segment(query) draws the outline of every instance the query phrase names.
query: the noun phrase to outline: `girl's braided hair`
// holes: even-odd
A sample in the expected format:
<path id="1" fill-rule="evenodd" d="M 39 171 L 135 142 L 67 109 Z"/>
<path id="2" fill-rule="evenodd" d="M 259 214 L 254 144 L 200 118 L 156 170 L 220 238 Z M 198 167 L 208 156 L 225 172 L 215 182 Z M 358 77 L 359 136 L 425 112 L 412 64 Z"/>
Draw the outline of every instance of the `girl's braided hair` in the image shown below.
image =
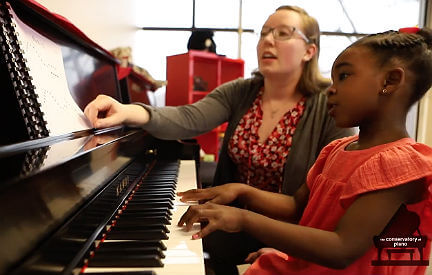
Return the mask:
<path id="1" fill-rule="evenodd" d="M 428 90 L 432 84 L 432 30 L 427 28 L 422 28 L 415 33 L 411 33 L 400 31 L 389 31 L 381 33 L 369 35 L 362 38 L 353 43 L 350 47 L 359 46 L 366 46 L 374 53 L 380 66 L 384 66 L 390 62 L 397 61 L 401 62 L 414 76 L 413 91 L 410 104 L 414 103 L 422 97 Z"/>

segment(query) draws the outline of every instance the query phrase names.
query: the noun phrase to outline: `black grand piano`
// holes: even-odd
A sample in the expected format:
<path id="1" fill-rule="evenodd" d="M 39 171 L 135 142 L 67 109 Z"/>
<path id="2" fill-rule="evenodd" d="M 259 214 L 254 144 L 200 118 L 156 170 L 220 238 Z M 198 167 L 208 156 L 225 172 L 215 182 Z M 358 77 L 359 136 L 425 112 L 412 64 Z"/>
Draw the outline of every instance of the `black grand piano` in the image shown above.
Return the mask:
<path id="1" fill-rule="evenodd" d="M 201 241 L 191 241 L 191 233 L 176 227 L 176 221 L 187 207 L 176 200 L 175 190 L 194 188 L 198 185 L 199 146 L 191 141 L 165 141 L 157 139 L 140 129 L 120 127 L 99 130 L 91 129 L 59 135 L 40 137 L 31 136 L 23 123 L 22 113 L 16 97 L 16 89 L 25 90 L 26 85 L 12 81 L 5 58 L 6 52 L 3 46 L 0 70 L 1 84 L 0 114 L 2 118 L 3 128 L 0 139 L 0 203 L 2 210 L 0 216 L 0 274 L 204 274 Z M 69 92 L 82 110 L 99 93 L 107 94 L 123 102 L 129 102 L 127 90 L 121 88 L 116 72 L 117 60 L 81 36 L 55 21 L 51 15 L 30 1 L 18 0 L 5 1 L 0 0 L 1 13 L 9 4 L 21 20 L 61 47 Z"/>

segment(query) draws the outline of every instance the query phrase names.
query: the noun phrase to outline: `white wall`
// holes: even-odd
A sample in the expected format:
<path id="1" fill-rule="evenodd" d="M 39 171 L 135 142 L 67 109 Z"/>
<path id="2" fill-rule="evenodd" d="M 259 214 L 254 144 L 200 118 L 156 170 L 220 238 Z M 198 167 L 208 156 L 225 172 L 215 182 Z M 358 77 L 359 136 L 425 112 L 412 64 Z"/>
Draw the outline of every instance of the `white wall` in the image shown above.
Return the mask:
<path id="1" fill-rule="evenodd" d="M 79 0 L 70 1 L 60 0 L 36 0 L 41 4 L 51 11 L 59 14 L 65 17 L 85 33 L 93 40 L 105 48 L 109 49 L 119 46 L 133 44 L 134 36 L 137 29 L 135 25 L 133 13 L 135 2 L 141 2 L 128 0 L 132 4 L 122 5 L 120 4 L 127 1 L 103 0 L 93 0 L 89 1 Z"/>
<path id="2" fill-rule="evenodd" d="M 149 51 L 145 51 L 147 43 L 157 43 L 157 39 L 146 39 L 143 35 L 143 31 L 138 27 L 142 25 L 142 20 L 146 15 L 146 6 L 150 1 L 138 0 L 76 0 L 72 1 L 68 0 L 37 0 L 40 4 L 44 6 L 52 12 L 57 13 L 65 17 L 88 36 L 92 40 L 104 48 L 108 50 L 118 47 L 130 46 L 132 49 L 133 63 L 148 70 L 151 75 L 156 79 L 165 80 L 166 76 L 165 67 L 165 61 L 166 55 L 160 56 L 153 54 Z M 168 55 L 182 53 L 186 51 L 187 40 L 181 45 L 160 45 L 169 48 L 164 52 Z M 156 105 L 160 105 L 164 104 L 164 97 L 165 89 L 161 88 L 155 94 Z"/>

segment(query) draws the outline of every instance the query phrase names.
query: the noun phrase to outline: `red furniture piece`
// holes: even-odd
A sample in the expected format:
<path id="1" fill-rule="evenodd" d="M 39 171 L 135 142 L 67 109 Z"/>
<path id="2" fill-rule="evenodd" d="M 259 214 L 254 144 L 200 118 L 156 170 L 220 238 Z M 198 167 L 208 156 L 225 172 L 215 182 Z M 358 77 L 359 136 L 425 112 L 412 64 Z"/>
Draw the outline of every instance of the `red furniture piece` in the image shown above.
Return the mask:
<path id="1" fill-rule="evenodd" d="M 166 106 L 175 106 L 193 103 L 201 99 L 216 87 L 224 83 L 244 76 L 244 61 L 241 59 L 231 59 L 223 56 L 208 52 L 193 50 L 188 51 L 190 52 L 167 57 L 167 73 Z M 220 125 L 209 133 L 196 137 L 201 147 L 206 154 L 213 154 L 217 160 L 221 141 L 226 125 Z"/>
<path id="2" fill-rule="evenodd" d="M 134 71 L 132 67 L 122 67 L 118 66 L 118 76 L 122 90 L 126 90 L 129 97 L 129 102 L 141 102 L 145 104 L 150 105 L 150 103 L 147 92 L 152 90 L 152 92 L 156 91 L 158 87 L 148 79 L 142 75 Z"/>

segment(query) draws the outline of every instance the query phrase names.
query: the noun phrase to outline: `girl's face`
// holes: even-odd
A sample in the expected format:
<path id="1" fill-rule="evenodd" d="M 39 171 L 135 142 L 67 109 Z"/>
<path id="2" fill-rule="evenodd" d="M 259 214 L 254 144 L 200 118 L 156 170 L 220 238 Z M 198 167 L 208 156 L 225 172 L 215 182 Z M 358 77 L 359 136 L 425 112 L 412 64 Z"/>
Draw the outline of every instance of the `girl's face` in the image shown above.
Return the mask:
<path id="1" fill-rule="evenodd" d="M 310 52 L 308 49 L 312 45 L 308 45 L 298 32 L 294 32 L 291 38 L 286 40 L 275 40 L 275 39 L 271 30 L 268 34 L 260 36 L 260 39 L 257 45 L 257 53 L 259 70 L 265 77 L 273 75 L 281 75 L 285 76 L 292 74 L 301 74 L 304 62 L 310 60 L 315 53 L 315 51 Z M 300 15 L 296 12 L 287 10 L 280 10 L 269 16 L 269 17 L 263 26 L 263 29 L 267 30 L 283 26 L 290 27 L 294 27 L 302 32 L 302 23 Z"/>
<path id="2" fill-rule="evenodd" d="M 347 49 L 341 53 L 335 61 L 332 68 L 332 76 L 333 84 L 328 90 L 328 102 L 329 114 L 334 117 L 337 126 L 342 127 L 349 127 L 360 126 L 364 123 L 369 123 L 375 121 L 378 117 L 380 93 L 384 87 L 384 75 L 383 70 L 379 70 L 373 55 L 370 50 L 364 47 L 353 47 Z"/>

